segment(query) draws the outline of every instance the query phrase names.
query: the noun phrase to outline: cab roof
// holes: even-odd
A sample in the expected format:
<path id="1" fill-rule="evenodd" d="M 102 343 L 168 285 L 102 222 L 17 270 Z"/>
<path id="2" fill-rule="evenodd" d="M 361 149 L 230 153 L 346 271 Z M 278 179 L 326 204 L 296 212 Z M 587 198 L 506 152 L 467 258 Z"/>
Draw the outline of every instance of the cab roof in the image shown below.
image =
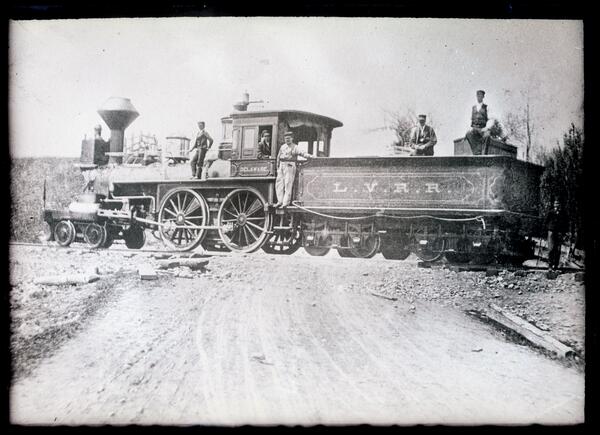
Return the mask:
<path id="1" fill-rule="evenodd" d="M 292 110 L 252 110 L 250 111 L 236 111 L 230 114 L 230 118 L 245 118 L 265 116 L 273 116 L 289 118 L 295 118 L 300 119 L 305 118 L 317 123 L 326 125 L 332 128 L 343 127 L 343 123 L 335 119 L 325 116 L 306 111 Z"/>

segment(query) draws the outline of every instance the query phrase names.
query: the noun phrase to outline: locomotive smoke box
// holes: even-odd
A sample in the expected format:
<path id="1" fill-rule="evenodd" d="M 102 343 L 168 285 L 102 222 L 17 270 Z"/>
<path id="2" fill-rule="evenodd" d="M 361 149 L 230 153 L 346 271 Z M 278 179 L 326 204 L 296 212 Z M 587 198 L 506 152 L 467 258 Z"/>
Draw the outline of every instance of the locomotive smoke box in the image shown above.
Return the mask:
<path id="1" fill-rule="evenodd" d="M 99 114 L 111 130 L 110 145 L 110 153 L 119 153 L 123 152 L 124 138 L 124 131 L 139 115 L 129 99 L 120 97 L 111 97 L 104 103 L 98 111 Z M 114 155 L 110 155 L 109 163 L 120 163 L 122 158 Z"/>

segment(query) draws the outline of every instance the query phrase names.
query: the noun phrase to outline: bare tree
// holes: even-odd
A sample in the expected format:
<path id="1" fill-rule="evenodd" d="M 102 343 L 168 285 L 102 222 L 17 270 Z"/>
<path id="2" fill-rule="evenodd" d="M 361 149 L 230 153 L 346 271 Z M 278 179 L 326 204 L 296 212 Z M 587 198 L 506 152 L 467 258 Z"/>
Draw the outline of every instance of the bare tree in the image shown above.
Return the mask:
<path id="1" fill-rule="evenodd" d="M 513 112 L 509 112 L 504 116 L 503 123 L 511 142 L 525 150 L 525 161 L 532 161 L 532 152 L 535 147 L 534 143 L 536 128 L 533 119 L 531 100 L 531 93 L 529 89 L 519 93 L 525 100 L 522 106 Z"/>
<path id="2" fill-rule="evenodd" d="M 411 109 L 407 109 L 406 111 L 399 111 L 383 110 L 384 118 L 384 126 L 368 130 L 371 131 L 393 131 L 396 137 L 396 140 L 388 145 L 389 154 L 394 154 L 394 148 L 398 146 L 407 146 L 409 141 L 411 129 L 417 124 L 417 117 L 415 111 Z"/>

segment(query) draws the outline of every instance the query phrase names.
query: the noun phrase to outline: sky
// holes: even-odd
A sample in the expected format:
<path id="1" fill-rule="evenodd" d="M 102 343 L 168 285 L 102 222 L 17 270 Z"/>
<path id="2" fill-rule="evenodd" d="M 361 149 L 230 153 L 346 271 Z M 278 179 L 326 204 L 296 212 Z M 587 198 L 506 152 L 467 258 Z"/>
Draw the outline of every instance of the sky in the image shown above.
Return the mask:
<path id="1" fill-rule="evenodd" d="M 357 18 L 167 18 L 10 21 L 9 28 L 9 129 L 10 151 L 12 157 L 79 156 L 83 135 L 92 136 L 95 124 L 102 124 L 105 139 L 110 132 L 96 112 L 110 96 L 128 97 L 140 115 L 125 132 L 126 139 L 133 132 L 155 134 L 161 143 L 170 134 L 193 135 L 197 120 L 204 120 L 213 138 L 222 138 L 221 118 L 233 112 L 233 105 L 247 90 L 251 100 L 265 101 L 249 108 L 305 110 L 338 119 L 345 125 L 333 131 L 332 156 L 384 155 L 395 134 L 385 129 L 385 111 L 425 113 L 437 133 L 436 155 L 453 155 L 453 140 L 463 136 L 468 129 L 476 89 L 484 89 L 490 112 L 501 120 L 507 113 L 521 111 L 529 95 L 536 143 L 544 147 L 554 147 L 572 122 L 583 128 L 583 22 L 577 21 Z"/>

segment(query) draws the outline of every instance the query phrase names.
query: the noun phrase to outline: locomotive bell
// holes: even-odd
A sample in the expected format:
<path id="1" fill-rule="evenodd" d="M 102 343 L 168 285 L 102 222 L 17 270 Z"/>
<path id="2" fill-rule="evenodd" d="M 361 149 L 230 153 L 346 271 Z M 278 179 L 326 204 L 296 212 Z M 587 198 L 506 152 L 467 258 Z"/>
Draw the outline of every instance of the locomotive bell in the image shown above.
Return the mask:
<path id="1" fill-rule="evenodd" d="M 139 114 L 128 98 L 115 97 L 111 97 L 104 103 L 98 111 L 99 114 L 111 130 L 110 145 L 110 152 L 123 152 L 124 138 L 124 131 L 139 115 Z M 122 157 L 110 155 L 109 163 L 121 163 Z"/>

